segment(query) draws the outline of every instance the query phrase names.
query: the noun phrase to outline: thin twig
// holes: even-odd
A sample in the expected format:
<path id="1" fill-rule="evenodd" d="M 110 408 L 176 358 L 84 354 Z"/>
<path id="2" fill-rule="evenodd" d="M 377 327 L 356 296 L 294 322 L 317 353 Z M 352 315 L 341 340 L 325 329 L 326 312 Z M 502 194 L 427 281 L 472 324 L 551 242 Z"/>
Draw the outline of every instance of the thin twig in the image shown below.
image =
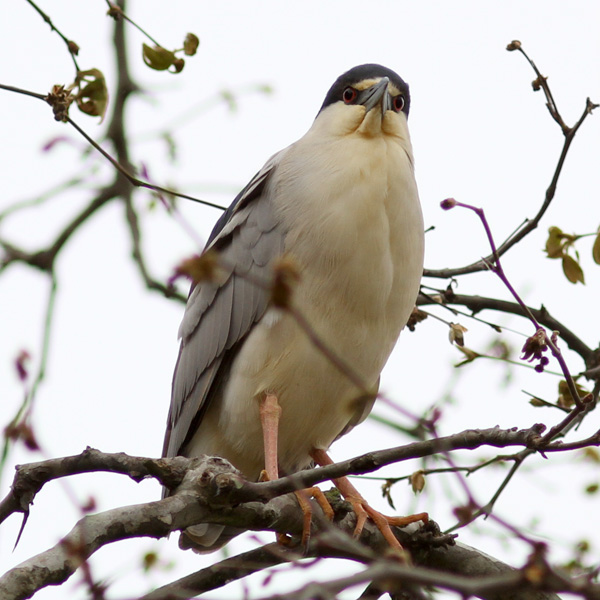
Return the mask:
<path id="1" fill-rule="evenodd" d="M 49 355 L 50 342 L 55 311 L 54 312 L 57 289 L 58 286 L 55 272 L 53 270 L 50 275 L 50 285 L 46 307 L 40 352 L 40 361 L 38 369 L 34 379 L 15 415 L 7 427 L 16 426 L 30 409 L 35 399 L 40 385 L 44 382 Z M 2 450 L 2 455 L 0 461 L 0 480 L 5 467 L 11 442 L 10 438 L 5 435 Z"/>
<path id="2" fill-rule="evenodd" d="M 58 34 L 63 41 L 67 47 L 70 56 L 74 64 L 76 71 L 79 72 L 80 70 L 76 59 L 74 50 L 77 46 L 74 42 L 68 39 L 60 30 L 56 28 L 49 16 L 45 13 L 31 0 L 26 0 L 38 13 L 49 26 L 50 26 L 51 30 Z"/>
<path id="3" fill-rule="evenodd" d="M 122 8 L 112 3 L 108 0 L 106 0 L 107 4 L 109 7 L 109 14 L 114 17 L 116 15 L 122 18 L 129 23 L 139 31 L 153 43 L 157 46 L 162 46 L 155 39 L 140 26 L 129 17 L 125 13 Z"/>
<path id="4" fill-rule="evenodd" d="M 88 176 L 82 176 L 76 175 L 43 192 L 37 196 L 17 201 L 10 205 L 0 212 L 0 222 L 6 219 L 16 213 L 31 208 L 40 206 L 66 190 L 73 188 L 85 182 Z"/>
<path id="5" fill-rule="evenodd" d="M 527 220 L 497 248 L 496 252 L 476 262 L 466 266 L 457 268 L 435 269 L 424 269 L 424 276 L 429 277 L 448 279 L 461 275 L 478 272 L 486 270 L 489 263 L 502 256 L 536 228 L 550 205 L 555 195 L 557 184 L 571 144 L 577 132 L 587 117 L 598 106 L 587 97 L 585 107 L 579 119 L 573 127 L 566 126 L 556 107 L 546 79 L 540 73 L 534 64 L 519 46 L 519 51 L 525 56 L 536 73 L 548 101 L 547 105 L 554 120 L 558 123 L 565 138 L 556 167 L 549 186 L 546 191 L 544 200 L 536 215 L 531 219 Z"/>
<path id="6" fill-rule="evenodd" d="M 294 549 L 288 549 L 277 543 L 272 543 L 220 561 L 210 566 L 154 590 L 137 600 L 184 600 L 221 587 L 226 584 L 240 579 L 249 575 L 280 564 L 303 557 Z"/>
<path id="7" fill-rule="evenodd" d="M 214 208 L 221 210 L 226 210 L 223 206 L 166 188 L 145 182 L 133 176 L 122 166 L 77 124 L 68 116 L 67 122 L 77 130 L 84 139 L 109 161 L 113 166 L 120 173 L 135 187 L 140 187 L 189 200 Z"/>
<path id="8" fill-rule="evenodd" d="M 0 83 L 0 89 L 4 89 L 4 90 L 19 94 L 29 96 L 41 100 L 46 101 L 47 95 L 38 93 L 8 85 Z"/>
<path id="9" fill-rule="evenodd" d="M 450 289 L 438 290 L 441 300 L 437 300 L 433 297 L 421 293 L 417 301 L 417 305 L 439 304 L 443 306 L 447 303 L 452 305 L 456 304 L 467 307 L 475 314 L 482 310 L 490 310 L 523 316 L 522 308 L 520 304 L 498 299 L 475 295 L 456 294 Z M 579 355 L 588 366 L 594 361 L 594 351 L 588 346 L 573 332 L 562 323 L 553 317 L 544 306 L 538 309 L 527 306 L 528 310 L 538 322 L 554 331 L 558 331 L 560 338 L 564 340 L 568 347 Z"/>
<path id="10" fill-rule="evenodd" d="M 514 48 L 524 56 L 536 74 L 537 78 L 534 82 L 534 91 L 542 89 L 546 98 L 548 109 L 552 117 L 558 124 L 561 128 L 565 137 L 570 129 L 563 120 L 559 112 L 555 101 L 553 95 L 547 82 L 547 78 L 541 73 L 533 61 L 523 49 L 520 43 Z"/>
<path id="11" fill-rule="evenodd" d="M 226 207 L 201 199 L 166 188 L 143 181 L 132 175 L 79 126 L 71 117 L 67 117 L 67 122 L 94 148 L 120 173 L 135 187 L 140 187 L 189 200 L 201 204 L 224 211 Z M 29 96 L 45 101 L 48 96 L 12 86 L 0 84 L 0 89 Z"/>
<path id="12" fill-rule="evenodd" d="M 88 218 L 115 197 L 118 191 L 115 187 L 107 187 L 67 224 L 54 241 L 48 248 L 32 252 L 26 252 L 16 248 L 4 240 L 0 240 L 0 244 L 4 248 L 6 255 L 0 263 L 0 272 L 13 262 L 22 262 L 30 265 L 48 273 L 53 271 L 56 258 L 63 247 L 85 222 L 87 222 Z"/>
<path id="13" fill-rule="evenodd" d="M 166 285 L 150 276 L 142 250 L 141 239 L 141 231 L 139 225 L 139 218 L 134 206 L 132 198 L 128 195 L 125 199 L 126 219 L 130 233 L 133 247 L 132 254 L 141 276 L 148 289 L 158 291 L 163 294 L 166 298 L 171 298 L 185 304 L 188 298 L 176 290 L 174 286 Z"/>
<path id="14" fill-rule="evenodd" d="M 545 343 L 550 349 L 553 355 L 557 360 L 560 366 L 568 386 L 573 401 L 579 411 L 584 410 L 584 405 L 579 395 L 573 378 L 569 370 L 563 355 L 554 341 L 553 336 L 549 336 L 539 323 L 530 309 L 523 301 L 507 277 L 500 261 L 500 257 L 497 251 L 491 230 L 483 209 L 478 207 L 456 201 L 453 201 L 453 206 L 461 207 L 473 211 L 479 218 L 485 230 L 492 252 L 493 261 L 486 262 L 488 268 L 499 277 L 522 309 L 524 314 L 532 323 L 535 327 L 537 332 L 543 332 Z"/>

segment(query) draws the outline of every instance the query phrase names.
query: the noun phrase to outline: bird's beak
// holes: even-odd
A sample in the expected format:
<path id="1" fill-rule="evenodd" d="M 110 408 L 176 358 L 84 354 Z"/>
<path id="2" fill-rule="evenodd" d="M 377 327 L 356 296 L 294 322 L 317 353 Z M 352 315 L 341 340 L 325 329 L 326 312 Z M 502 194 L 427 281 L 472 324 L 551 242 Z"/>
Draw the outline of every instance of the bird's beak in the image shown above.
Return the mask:
<path id="1" fill-rule="evenodd" d="M 390 96 L 387 92 L 389 81 L 389 77 L 383 77 L 379 82 L 367 89 L 361 92 L 358 99 L 358 103 L 364 105 L 367 112 L 379 105 L 381 105 L 381 113 L 383 117 L 388 109 L 391 109 L 391 100 Z"/>

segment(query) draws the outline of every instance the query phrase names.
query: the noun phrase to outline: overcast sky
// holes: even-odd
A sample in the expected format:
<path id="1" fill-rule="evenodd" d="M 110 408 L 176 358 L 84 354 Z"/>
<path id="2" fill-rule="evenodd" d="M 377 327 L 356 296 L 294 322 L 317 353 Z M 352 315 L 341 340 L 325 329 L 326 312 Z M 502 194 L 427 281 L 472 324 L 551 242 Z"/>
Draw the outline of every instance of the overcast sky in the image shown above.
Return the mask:
<path id="1" fill-rule="evenodd" d="M 461 266 L 489 252 L 481 226 L 472 213 L 439 210 L 439 202 L 448 196 L 483 207 L 498 241 L 503 239 L 539 208 L 559 155 L 563 137 L 545 108 L 542 93 L 532 93 L 533 72 L 521 55 L 504 50 L 508 42 L 518 38 L 549 81 L 565 121 L 571 125 L 581 116 L 587 95 L 600 102 L 600 4 L 590 1 L 398 2 L 210 2 L 145 0 L 131 3 L 129 15 L 167 47 L 178 47 L 189 30 L 201 39 L 199 52 L 178 76 L 150 71 L 141 62 L 141 34 L 128 29 L 132 72 L 146 93 L 130 103 L 128 113 L 134 161 L 148 165 L 153 180 L 225 205 L 272 154 L 300 137 L 310 126 L 331 83 L 348 67 L 375 61 L 396 70 L 411 86 L 410 126 L 426 226 L 436 228 L 427 234 L 426 267 Z M 182 307 L 146 292 L 132 263 L 122 207 L 114 202 L 82 229 L 58 261 L 59 286 L 47 374 L 36 400 L 33 423 L 46 457 L 77 454 L 87 447 L 158 457 L 161 448 Z M 462 356 L 447 342 L 447 327 L 430 319 L 413 334 L 405 332 L 382 377 L 382 391 L 417 414 L 442 400 L 449 383 L 456 379 L 455 402 L 444 406 L 443 434 L 470 427 L 552 425 L 559 416 L 530 408 L 522 389 L 554 401 L 558 379 L 520 368 L 503 388 L 504 367 L 480 364 L 458 375 L 451 368 Z M 529 305 L 544 305 L 590 345 L 597 345 L 600 267 L 591 260 L 591 237 L 579 242 L 587 286 L 568 284 L 557 261 L 547 261 L 542 251 L 550 224 L 570 232 L 593 233 L 600 223 L 600 120 L 593 114 L 573 142 L 554 203 L 538 230 L 504 259 L 506 272 Z M 17 200 L 29 199 L 91 167 L 93 160 L 80 158 L 81 139 L 65 125 L 55 123 L 44 103 L 2 91 L 0 95 L 0 133 L 3 145 L 1 210 Z M 553 536 L 556 561 L 566 558 L 571 544 L 600 524 L 582 490 L 599 472 L 573 469 L 565 458 L 553 457 L 550 464 L 532 460 L 534 470 L 517 477 L 496 508 L 516 526 Z M 0 563 L 2 569 L 50 546 L 72 527 L 79 515 L 70 498 L 94 495 L 100 509 L 156 499 L 160 489 L 152 482 L 136 485 L 116 476 L 93 475 L 50 486 L 38 497 L 19 547 L 11 553 L 19 523 L 15 517 L 0 535 Z M 0 276 L 0 425 L 7 423 L 21 402 L 22 392 L 12 362 L 22 348 L 31 352 L 33 370 L 39 362 L 41 334 L 48 283 L 41 274 L 15 265 Z M 14 2 L 2 21 L 0 82 L 42 93 L 73 78 L 73 67 L 61 41 L 25 2 Z M 175 537 L 168 542 L 132 542 L 102 551 L 93 562 L 94 574 L 114 581 L 110 597 L 129 596 L 215 560 L 177 553 Z M 102 69 L 112 90 L 114 78 L 110 23 L 104 2 L 67 2 L 39 4 L 66 35 L 80 44 L 79 66 Z M 107 180 L 108 167 L 101 163 L 86 192 L 66 193 L 38 211 L 27 211 L 0 224 L 0 235 L 31 250 L 43 246 L 92 196 L 93 190 Z M 158 209 L 149 211 L 150 195 L 140 191 L 135 199 L 144 216 L 144 247 L 154 275 L 165 280 L 180 259 L 198 250 L 196 241 Z M 453 524 L 451 509 L 462 497 L 451 478 L 431 484 L 434 492 L 415 500 L 403 485 L 394 490 L 398 511 L 427 510 L 444 528 Z M 333 447 L 334 460 L 406 442 L 374 423 L 366 423 Z M 516 564 L 528 551 L 522 544 L 500 540 L 501 529 L 483 521 L 460 539 Z M 236 93 L 237 110 L 232 114 L 223 103 L 210 104 L 174 130 L 178 160 L 170 162 L 164 142 L 154 136 L 186 111 L 226 90 Z M 508 298 L 500 282 L 488 273 L 460 280 L 459 291 Z M 176 569 L 144 577 L 137 568 L 142 549 L 159 549 L 165 561 L 179 561 Z M 205 240 L 219 211 L 181 202 L 186 219 Z M 463 318 L 468 346 L 481 351 L 494 338 L 490 329 Z M 14 464 L 41 459 L 16 447 L 2 478 L 2 497 L 7 492 Z M 501 479 L 472 480 L 478 500 L 485 503 Z M 74 111 L 73 118 L 98 140 L 105 130 L 96 121 Z M 527 335 L 533 333 L 524 321 L 493 315 L 483 315 Z M 375 505 L 379 502 L 378 484 L 358 483 Z M 518 349 L 524 342 L 523 334 L 506 332 L 501 338 Z M 242 589 L 235 586 L 205 597 L 238 598 Z M 71 139 L 43 154 L 42 145 L 59 135 Z M 65 598 L 64 591 L 53 589 L 38 594 L 41 599 Z M 246 537 L 231 545 L 233 553 L 257 543 Z M 572 507 L 586 518 L 564 520 L 564 512 Z M 285 589 L 292 584 L 279 577 L 268 590 Z M 581 371 L 581 361 L 569 356 L 572 372 Z M 84 590 L 70 586 L 73 598 L 84 598 Z M 410 474 L 411 467 L 402 466 L 388 473 Z M 266 593 L 255 580 L 252 597 Z M 599 428 L 594 420 L 578 436 Z M 255 91 L 268 84 L 273 94 Z"/>

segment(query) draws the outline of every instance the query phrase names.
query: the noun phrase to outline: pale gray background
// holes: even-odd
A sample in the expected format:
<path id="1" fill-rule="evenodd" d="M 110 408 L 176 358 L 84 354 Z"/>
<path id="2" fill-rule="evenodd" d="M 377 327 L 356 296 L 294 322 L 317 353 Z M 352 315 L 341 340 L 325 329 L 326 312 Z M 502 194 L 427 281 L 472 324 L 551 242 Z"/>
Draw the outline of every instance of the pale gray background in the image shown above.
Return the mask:
<path id="1" fill-rule="evenodd" d="M 549 79 L 563 117 L 570 125 L 580 116 L 587 95 L 600 102 L 600 4 L 591 1 L 469 2 L 203 2 L 132 2 L 128 13 L 165 46 L 177 47 L 188 30 L 200 36 L 201 48 L 179 76 L 149 71 L 141 62 L 141 34 L 128 30 L 133 74 L 148 93 L 129 103 L 128 117 L 134 161 L 149 164 L 153 180 L 226 205 L 269 156 L 307 131 L 332 81 L 346 69 L 363 62 L 379 62 L 397 71 L 412 86 L 410 125 L 426 225 L 437 228 L 427 235 L 426 267 L 460 266 L 489 252 L 481 227 L 474 215 L 463 211 L 441 212 L 438 201 L 449 196 L 484 207 L 498 241 L 538 210 L 558 157 L 563 138 L 546 111 L 542 94 L 530 91 L 533 73 L 521 56 L 503 50 L 510 40 L 518 38 Z M 79 232 L 59 261 L 59 291 L 47 377 L 35 402 L 33 423 L 46 457 L 76 454 L 88 445 L 107 451 L 159 456 L 182 307 L 145 291 L 131 259 L 122 206 L 113 202 Z M 597 306 L 600 289 L 600 268 L 591 261 L 591 238 L 580 243 L 588 286 L 573 286 L 563 278 L 559 262 L 546 260 L 542 251 L 549 224 L 580 233 L 595 231 L 600 221 L 599 116 L 588 120 L 574 142 L 552 207 L 542 226 L 504 260 L 507 273 L 530 305 L 545 305 L 592 346 L 599 340 Z M 553 537 L 553 560 L 565 560 L 573 543 L 599 529 L 597 498 L 581 495 L 584 486 L 600 479 L 600 474 L 569 455 L 531 461 L 536 470 L 522 473 L 501 498 L 496 511 L 515 525 Z M 1 92 L 2 206 L 34 196 L 85 168 L 76 149 L 84 143 L 69 127 L 53 122 L 49 109 L 36 100 Z M 135 484 L 119 476 L 91 475 L 49 485 L 37 499 L 19 547 L 11 552 L 19 522 L 14 516 L 0 534 L 0 563 L 2 570 L 57 542 L 79 517 L 71 497 L 82 502 L 92 494 L 101 509 L 158 498 L 156 483 Z M 505 368 L 482 362 L 462 373 L 454 396 L 460 401 L 444 409 L 442 434 L 471 427 L 553 424 L 560 414 L 530 408 L 521 388 L 554 401 L 557 379 L 519 368 L 510 387 L 500 388 Z M 28 348 L 37 364 L 48 281 L 33 270 L 15 265 L 0 277 L 0 424 L 8 422 L 23 396 L 11 362 L 21 348 Z M 25 2 L 13 2 L 0 27 L 0 81 L 42 93 L 73 78 L 73 67 L 62 43 Z M 381 389 L 390 397 L 417 413 L 440 400 L 455 375 L 450 366 L 462 358 L 448 343 L 446 326 L 429 319 L 415 334 L 405 332 L 384 373 Z M 111 582 L 110 597 L 128 597 L 216 560 L 177 552 L 175 536 L 168 542 L 129 542 L 101 550 L 92 562 L 94 575 Z M 104 2 L 64 2 L 42 4 L 59 28 L 81 45 L 80 68 L 100 67 L 113 87 L 111 28 Z M 148 213 L 149 195 L 141 191 L 135 198 L 146 228 L 144 247 L 154 275 L 167 278 L 178 261 L 198 249 L 193 240 L 158 209 Z M 2 235 L 28 248 L 38 248 L 87 201 L 79 190 L 0 225 Z M 171 165 L 162 142 L 145 143 L 143 137 L 224 88 L 247 88 L 262 83 L 274 86 L 273 96 L 253 93 L 239 97 L 238 111 L 232 115 L 222 103 L 175 130 L 179 160 Z M 428 479 L 429 494 L 415 500 L 404 484 L 393 489 L 398 511 L 426 510 L 446 528 L 454 523 L 450 508 L 465 500 L 453 477 Z M 529 551 L 523 543 L 507 541 L 501 528 L 482 520 L 460 539 L 517 565 Z M 407 441 L 372 423 L 366 423 L 333 447 L 334 460 Z M 251 597 L 294 587 L 302 578 L 331 576 L 331 569 L 318 568 L 294 577 L 275 577 L 267 589 L 261 588 L 262 575 L 251 581 Z M 220 212 L 181 201 L 181 209 L 204 240 Z M 459 291 L 508 297 L 500 282 L 488 273 L 462 280 Z M 172 570 L 143 575 L 138 567 L 142 549 L 159 549 L 163 562 L 177 561 Z M 505 471 L 498 470 L 470 479 L 479 501 L 487 501 Z M 492 338 L 492 331 L 465 318 L 468 346 L 482 350 Z M 19 447 L 11 452 L 9 469 L 2 476 L 2 495 L 6 494 L 13 464 L 41 459 Z M 74 110 L 71 115 L 98 140 L 104 129 Z M 485 315 L 529 335 L 533 331 L 524 321 Z M 385 509 L 376 484 L 358 483 L 370 500 Z M 73 140 L 43 155 L 41 146 L 56 135 Z M 241 598 L 242 587 L 236 584 L 206 597 Z M 89 186 L 90 190 L 106 181 L 110 168 L 104 164 Z M 256 545 L 252 538 L 241 538 L 229 547 L 234 552 Z M 47 589 L 38 598 L 65 598 L 65 590 Z M 581 436 L 598 429 L 598 415 L 592 415 Z M 506 332 L 507 341 L 519 348 L 525 337 Z M 72 583 L 68 587 L 73 598 L 83 598 L 86 592 Z M 417 465 L 402 465 L 386 473 L 407 474 Z M 357 568 L 352 564 L 338 563 L 336 576 Z M 580 361 L 569 357 L 572 372 L 581 370 Z"/>

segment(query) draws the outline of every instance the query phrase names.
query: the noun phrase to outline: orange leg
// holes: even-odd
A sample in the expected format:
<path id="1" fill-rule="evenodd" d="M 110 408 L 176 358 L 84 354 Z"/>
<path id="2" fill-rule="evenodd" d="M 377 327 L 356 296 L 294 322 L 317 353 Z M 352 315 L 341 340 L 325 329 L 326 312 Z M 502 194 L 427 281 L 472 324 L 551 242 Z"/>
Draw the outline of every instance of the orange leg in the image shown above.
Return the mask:
<path id="1" fill-rule="evenodd" d="M 392 548 L 403 549 L 391 530 L 391 526 L 398 526 L 402 527 L 414 522 L 421 521 L 427 523 L 428 519 L 427 513 L 421 513 L 405 517 L 392 517 L 386 516 L 370 507 L 367 502 L 345 476 L 344 478 L 334 479 L 333 482 L 343 496 L 352 506 L 356 514 L 357 520 L 354 535 L 357 539 L 361 534 L 366 520 L 369 516 L 374 522 Z M 324 450 L 315 449 L 310 453 L 313 460 L 320 466 L 325 466 L 334 463 Z"/>
<path id="2" fill-rule="evenodd" d="M 265 462 L 265 468 L 259 477 L 261 481 L 275 480 L 279 478 L 278 463 L 278 430 L 281 408 L 275 394 L 267 394 L 260 404 L 260 415 L 263 434 Z M 300 490 L 295 493 L 303 514 L 303 523 L 302 542 L 305 547 L 309 543 L 312 515 L 312 509 L 309 498 L 313 495 L 329 520 L 333 520 L 333 510 L 319 488 L 312 488 L 307 490 Z M 285 543 L 285 536 L 278 536 L 279 543 Z"/>
<path id="3" fill-rule="evenodd" d="M 265 464 L 265 471 L 261 475 L 261 480 L 275 480 L 279 478 L 278 469 L 278 429 L 281 410 L 276 396 L 268 393 L 260 403 L 260 415 L 263 433 Z"/>

